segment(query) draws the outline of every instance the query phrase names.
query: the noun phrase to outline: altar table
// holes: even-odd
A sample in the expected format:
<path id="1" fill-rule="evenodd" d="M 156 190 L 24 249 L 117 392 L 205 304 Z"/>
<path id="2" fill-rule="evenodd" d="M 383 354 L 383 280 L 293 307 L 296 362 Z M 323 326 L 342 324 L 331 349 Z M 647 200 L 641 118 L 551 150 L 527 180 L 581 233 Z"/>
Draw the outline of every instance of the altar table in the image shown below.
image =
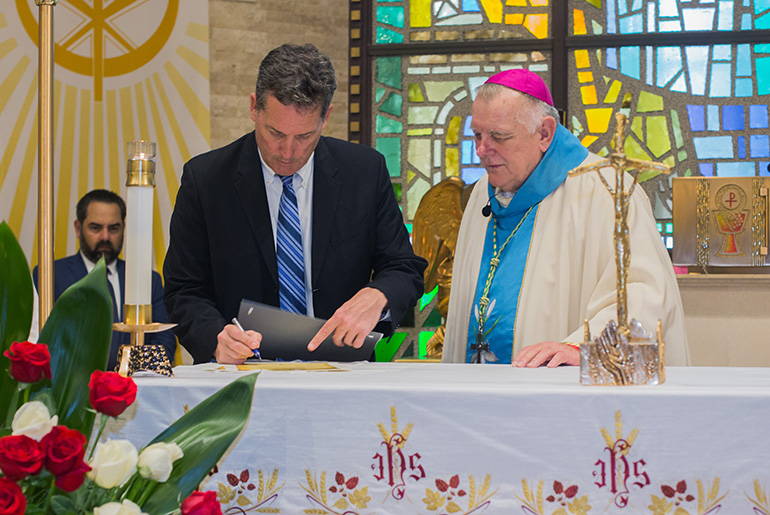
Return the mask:
<path id="1" fill-rule="evenodd" d="M 604 387 L 580 386 L 577 367 L 518 369 L 502 365 L 456 365 L 397 363 L 352 363 L 326 371 L 261 371 L 257 380 L 250 419 L 245 430 L 202 488 L 217 491 L 223 513 L 352 514 L 649 514 L 770 514 L 770 368 L 667 368 L 667 382 L 660 386 Z M 195 404 L 244 373 L 211 364 L 174 368 L 175 377 L 137 377 L 138 399 L 110 438 L 123 437 L 143 446 Z"/>

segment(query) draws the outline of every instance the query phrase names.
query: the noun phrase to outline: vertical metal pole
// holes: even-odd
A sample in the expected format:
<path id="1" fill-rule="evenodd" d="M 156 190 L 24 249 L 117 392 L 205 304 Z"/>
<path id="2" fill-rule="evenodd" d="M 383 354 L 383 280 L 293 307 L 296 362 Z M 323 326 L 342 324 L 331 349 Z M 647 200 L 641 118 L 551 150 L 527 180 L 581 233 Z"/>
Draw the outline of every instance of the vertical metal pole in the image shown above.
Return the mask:
<path id="1" fill-rule="evenodd" d="M 54 8 L 58 0 L 35 0 L 39 10 L 39 66 L 38 75 L 39 79 L 38 112 L 38 162 L 39 166 L 38 187 L 38 252 L 39 256 L 38 275 L 39 311 L 39 325 L 41 332 L 53 305 L 53 82 L 54 68 Z"/>

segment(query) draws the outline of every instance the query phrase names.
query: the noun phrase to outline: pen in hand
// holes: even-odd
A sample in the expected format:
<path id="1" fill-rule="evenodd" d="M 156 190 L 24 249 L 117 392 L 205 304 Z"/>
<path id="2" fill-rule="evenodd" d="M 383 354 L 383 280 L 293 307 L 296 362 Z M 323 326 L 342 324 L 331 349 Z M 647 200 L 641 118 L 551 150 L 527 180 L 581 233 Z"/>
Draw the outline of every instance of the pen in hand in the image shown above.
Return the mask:
<path id="1" fill-rule="evenodd" d="M 238 320 L 237 317 L 233 317 L 232 322 L 240 331 L 245 333 L 244 329 Z M 262 360 L 261 355 L 258 348 L 257 349 L 253 349 L 253 353 L 256 358 Z"/>

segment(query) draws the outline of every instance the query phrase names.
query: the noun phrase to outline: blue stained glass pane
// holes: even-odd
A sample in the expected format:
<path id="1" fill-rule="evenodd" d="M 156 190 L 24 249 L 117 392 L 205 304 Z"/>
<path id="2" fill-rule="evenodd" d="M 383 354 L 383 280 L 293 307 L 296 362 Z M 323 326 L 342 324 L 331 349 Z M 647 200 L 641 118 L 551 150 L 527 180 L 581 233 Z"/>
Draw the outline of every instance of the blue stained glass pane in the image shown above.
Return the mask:
<path id="1" fill-rule="evenodd" d="M 472 184 L 478 181 L 483 175 L 487 171 L 483 168 L 463 168 L 461 172 L 461 177 L 466 184 Z"/>
<path id="2" fill-rule="evenodd" d="M 682 32 L 681 22 L 678 20 L 662 20 L 659 24 L 659 32 Z"/>
<path id="3" fill-rule="evenodd" d="M 717 176 L 722 177 L 752 177 L 756 175 L 756 166 L 754 162 L 736 162 L 732 163 L 717 163 Z"/>
<path id="4" fill-rule="evenodd" d="M 709 49 L 707 46 L 687 46 L 685 51 L 690 82 L 690 88 L 693 95 L 705 95 L 706 72 L 707 72 Z"/>
<path id="5" fill-rule="evenodd" d="M 701 175 L 704 176 L 713 176 L 714 174 L 714 165 L 711 163 L 700 163 L 699 166 L 699 170 Z"/>
<path id="6" fill-rule="evenodd" d="M 749 128 L 754 129 L 769 129 L 768 105 L 751 105 L 749 108 Z"/>
<path id="7" fill-rule="evenodd" d="M 732 49 L 730 45 L 715 45 L 713 51 L 713 59 L 721 61 L 730 61 L 732 58 Z"/>
<path id="8" fill-rule="evenodd" d="M 640 80 L 640 47 L 622 47 L 620 50 L 620 68 L 622 74 Z"/>
<path id="9" fill-rule="evenodd" d="M 475 164 L 480 164 L 481 162 L 479 157 L 476 151 L 475 141 L 473 141 L 472 149 L 472 163 Z"/>
<path id="10" fill-rule="evenodd" d="M 705 107 L 701 105 L 687 105 L 687 109 L 691 131 L 695 132 L 700 131 L 705 131 Z"/>
<path id="11" fill-rule="evenodd" d="M 721 0 L 718 4 L 718 11 L 717 30 L 724 31 L 729 31 L 733 30 L 733 21 L 734 15 L 733 8 L 734 0 L 725 1 Z"/>
<path id="12" fill-rule="evenodd" d="M 745 122 L 744 107 L 740 105 L 727 105 L 722 107 L 723 125 L 723 130 L 745 130 Z"/>
<path id="13" fill-rule="evenodd" d="M 769 9 L 770 9 L 770 0 L 754 0 L 754 14 L 759 14 Z M 743 5 L 747 5 L 749 4 L 745 4 Z"/>
<path id="14" fill-rule="evenodd" d="M 685 28 L 685 31 L 713 30 L 713 21 L 715 13 L 715 8 L 682 8 Z"/>
<path id="15" fill-rule="evenodd" d="M 761 16 L 754 19 L 754 29 L 770 29 L 770 13 Z"/>
<path id="16" fill-rule="evenodd" d="M 477 0 L 463 0 L 462 4 L 462 8 L 464 12 L 479 12 L 480 10 Z"/>
<path id="17" fill-rule="evenodd" d="M 655 13 L 656 13 L 654 3 L 649 3 L 647 11 L 648 11 L 647 28 L 647 32 L 655 32 L 655 28 L 656 18 Z"/>
<path id="18" fill-rule="evenodd" d="M 617 0 L 617 4 L 618 10 L 617 12 L 619 16 L 623 16 L 627 14 L 628 13 L 626 1 L 628 0 Z M 609 0 L 608 4 L 615 4 L 614 0 Z"/>
<path id="19" fill-rule="evenodd" d="M 682 70 L 682 61 L 681 52 L 679 47 L 658 47 L 657 51 L 656 87 L 664 87 Z"/>
<path id="20" fill-rule="evenodd" d="M 467 116 L 465 120 L 463 132 L 463 135 L 466 136 L 470 137 L 474 136 L 473 130 L 471 128 L 472 117 L 471 116 Z"/>
<path id="21" fill-rule="evenodd" d="M 770 57 L 758 57 L 755 61 L 755 65 L 757 81 L 757 95 L 765 95 L 770 94 Z"/>
<path id="22" fill-rule="evenodd" d="M 763 161 L 759 163 L 759 174 L 763 176 L 767 176 L 770 175 L 770 162 L 767 162 Z"/>
<path id="23" fill-rule="evenodd" d="M 717 131 L 721 130 L 720 120 L 719 115 L 719 107 L 715 105 L 707 105 L 707 125 L 709 131 Z"/>
<path id="24" fill-rule="evenodd" d="M 731 77 L 731 63 L 712 63 L 711 81 L 709 89 L 709 96 L 713 98 L 726 97 L 731 97 L 731 89 L 732 81 L 728 79 Z"/>
<path id="25" fill-rule="evenodd" d="M 759 44 L 755 45 L 754 49 L 756 53 L 770 53 L 770 44 Z"/>
<path id="26" fill-rule="evenodd" d="M 728 136 L 715 136 L 713 137 L 697 137 L 693 138 L 693 142 L 698 159 L 729 159 L 734 158 L 732 137 Z"/>
<path id="27" fill-rule="evenodd" d="M 751 52 L 750 45 L 744 44 L 737 46 L 736 75 L 746 77 L 751 76 L 752 72 L 751 59 Z"/>
<path id="28" fill-rule="evenodd" d="M 770 135 L 752 135 L 749 137 L 750 147 L 750 153 L 752 158 L 766 158 L 770 157 Z"/>
<path id="29" fill-rule="evenodd" d="M 376 11 L 376 18 L 378 22 L 394 26 L 400 28 L 404 27 L 404 7 L 386 6 L 379 6 Z"/>
<path id="30" fill-rule="evenodd" d="M 472 159 L 473 145 L 471 140 L 463 140 L 461 143 L 461 165 L 467 165 L 472 164 Z"/>
<path id="31" fill-rule="evenodd" d="M 642 7 L 642 0 L 633 0 L 632 11 L 637 11 L 641 9 Z"/>
<path id="32" fill-rule="evenodd" d="M 607 33 L 612 34 L 617 33 L 616 20 L 616 3 L 612 0 L 606 1 L 607 13 Z"/>
<path id="33" fill-rule="evenodd" d="M 376 29 L 376 43 L 388 44 L 389 43 L 403 43 L 403 35 L 391 30 L 378 26 Z"/>
<path id="34" fill-rule="evenodd" d="M 739 136 L 737 139 L 737 148 L 738 158 L 741 159 L 745 159 L 746 157 L 746 141 L 745 136 Z"/>
<path id="35" fill-rule="evenodd" d="M 746 78 L 737 78 L 735 82 L 735 97 L 749 97 L 753 96 L 753 83 L 752 79 Z"/>
<path id="36" fill-rule="evenodd" d="M 676 0 L 659 0 L 658 3 L 659 17 L 679 17 L 679 12 L 677 2 Z"/>
<path id="37" fill-rule="evenodd" d="M 607 48 L 606 51 L 606 61 L 608 68 L 618 70 L 617 53 L 617 48 Z"/>
<path id="38" fill-rule="evenodd" d="M 635 34 L 643 32 L 643 16 L 641 13 L 630 15 L 620 19 L 620 30 L 621 34 Z"/>
<path id="39" fill-rule="evenodd" d="M 653 48 L 648 45 L 645 49 L 646 64 L 645 68 L 646 72 L 646 83 L 649 85 L 653 85 L 653 75 L 655 67 L 654 64 L 654 55 Z"/>
<path id="40" fill-rule="evenodd" d="M 752 30 L 752 23 L 753 19 L 751 15 L 749 14 L 742 14 L 741 17 L 741 30 Z"/>

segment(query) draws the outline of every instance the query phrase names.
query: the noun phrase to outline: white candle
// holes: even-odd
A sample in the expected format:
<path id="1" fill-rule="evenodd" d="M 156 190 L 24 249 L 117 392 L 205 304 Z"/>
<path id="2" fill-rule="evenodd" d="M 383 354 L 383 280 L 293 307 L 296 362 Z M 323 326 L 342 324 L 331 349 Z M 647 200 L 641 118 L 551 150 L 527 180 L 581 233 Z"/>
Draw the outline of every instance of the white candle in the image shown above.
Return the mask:
<path id="1" fill-rule="evenodd" d="M 154 179 L 154 164 L 155 144 L 147 141 L 133 141 L 128 143 L 128 155 L 127 206 L 125 237 L 125 258 L 126 262 L 125 301 L 126 305 L 151 305 L 152 258 Z"/>

